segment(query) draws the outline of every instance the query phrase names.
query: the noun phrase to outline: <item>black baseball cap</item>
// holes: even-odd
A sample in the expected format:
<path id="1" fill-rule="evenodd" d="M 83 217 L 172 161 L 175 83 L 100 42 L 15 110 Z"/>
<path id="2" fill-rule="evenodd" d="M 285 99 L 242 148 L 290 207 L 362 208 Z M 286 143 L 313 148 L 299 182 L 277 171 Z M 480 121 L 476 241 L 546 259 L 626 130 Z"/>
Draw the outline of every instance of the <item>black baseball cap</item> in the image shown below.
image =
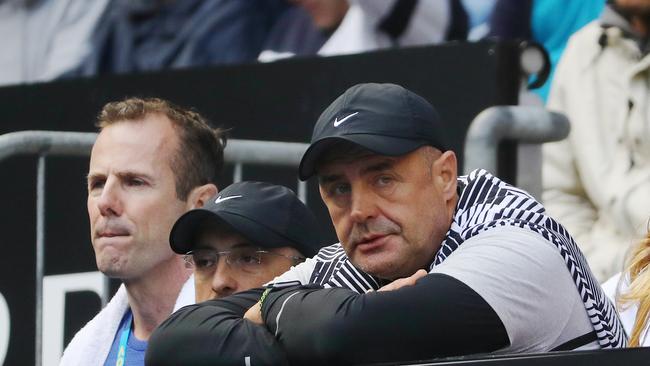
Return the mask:
<path id="1" fill-rule="evenodd" d="M 301 180 L 306 180 L 315 173 L 315 166 L 322 154 L 335 142 L 342 140 L 351 142 L 380 155 L 399 156 L 410 152 L 422 146 L 429 145 L 443 151 L 447 150 L 441 119 L 431 104 L 420 96 L 398 85 L 390 84 L 365 83 L 352 86 L 327 107 L 320 116 L 314 128 L 310 145 L 303 156 L 299 168 L 299 176 Z"/>
<path id="2" fill-rule="evenodd" d="M 193 249 L 202 229 L 211 223 L 224 224 L 246 238 L 253 244 L 264 248 L 293 247 L 306 257 L 313 257 L 321 247 L 322 238 L 317 221 L 313 214 L 298 198 L 291 190 L 285 187 L 261 182 L 244 181 L 230 185 L 213 197 L 201 208 L 188 211 L 177 220 L 170 233 L 170 244 L 174 252 L 184 254 Z"/>

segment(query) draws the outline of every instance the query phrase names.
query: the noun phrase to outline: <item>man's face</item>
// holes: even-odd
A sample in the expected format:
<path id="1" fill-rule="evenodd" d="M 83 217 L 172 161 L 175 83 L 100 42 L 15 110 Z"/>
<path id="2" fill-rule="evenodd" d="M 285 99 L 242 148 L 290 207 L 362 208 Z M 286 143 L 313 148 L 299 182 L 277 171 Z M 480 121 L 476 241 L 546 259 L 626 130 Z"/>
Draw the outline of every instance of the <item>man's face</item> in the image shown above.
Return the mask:
<path id="1" fill-rule="evenodd" d="M 87 203 L 90 221 L 90 231 L 98 269 L 108 276 L 125 280 L 135 280 L 156 269 L 180 259 L 171 250 L 168 240 L 170 230 L 177 218 L 188 209 L 185 203 L 176 197 L 174 173 L 169 165 L 179 143 L 177 136 L 170 121 L 162 115 L 149 115 L 140 121 L 123 121 L 108 126 L 100 133 L 92 150 L 88 178 L 88 196 Z"/>
<path id="2" fill-rule="evenodd" d="M 318 168 L 319 185 L 322 198 L 327 206 L 339 239 L 352 263 L 361 270 L 381 278 L 392 279 L 409 276 L 419 269 L 424 268 L 431 262 L 450 226 L 456 200 L 456 181 L 455 156 L 450 152 L 443 154 L 448 158 L 441 158 L 441 153 L 429 147 L 423 147 L 403 156 L 391 157 L 367 153 L 358 155 L 354 158 L 334 159 Z M 454 166 L 450 171 L 450 155 Z"/>
<path id="3" fill-rule="evenodd" d="M 288 247 L 265 249 L 260 248 L 251 243 L 240 234 L 230 231 L 205 229 L 198 238 L 196 248 L 193 252 L 195 287 L 195 296 L 197 302 L 228 296 L 234 293 L 260 287 L 288 270 L 295 262 L 289 257 L 301 257 L 295 249 Z M 260 249 L 270 253 L 259 253 Z M 220 255 L 215 254 L 220 251 Z"/>

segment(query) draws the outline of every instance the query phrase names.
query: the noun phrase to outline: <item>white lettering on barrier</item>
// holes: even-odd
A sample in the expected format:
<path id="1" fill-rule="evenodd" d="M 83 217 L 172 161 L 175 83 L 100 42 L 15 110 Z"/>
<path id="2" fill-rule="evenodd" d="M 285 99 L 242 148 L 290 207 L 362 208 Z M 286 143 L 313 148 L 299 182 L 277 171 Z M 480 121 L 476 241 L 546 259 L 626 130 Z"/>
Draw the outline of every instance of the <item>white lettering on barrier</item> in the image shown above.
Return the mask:
<path id="1" fill-rule="evenodd" d="M 100 271 L 90 272 L 45 276 L 43 282 L 43 311 L 42 354 L 43 366 L 53 366 L 58 365 L 63 351 L 64 333 L 65 299 L 66 293 L 84 291 L 90 291 L 96 293 L 103 301 L 108 296 L 104 284 L 104 276 Z"/>
<path id="2" fill-rule="evenodd" d="M 0 365 L 3 365 L 7 352 L 9 344 L 10 336 L 11 325 L 10 320 L 10 315 L 8 305 L 5 299 L 0 292 Z"/>

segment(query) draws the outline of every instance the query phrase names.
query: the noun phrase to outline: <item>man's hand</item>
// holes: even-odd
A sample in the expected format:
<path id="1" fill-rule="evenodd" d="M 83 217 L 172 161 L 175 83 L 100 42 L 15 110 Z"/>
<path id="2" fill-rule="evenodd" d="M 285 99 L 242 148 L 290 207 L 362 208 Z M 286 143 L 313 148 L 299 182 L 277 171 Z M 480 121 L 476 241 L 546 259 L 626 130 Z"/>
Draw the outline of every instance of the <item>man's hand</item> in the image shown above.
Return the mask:
<path id="1" fill-rule="evenodd" d="M 257 303 L 247 310 L 243 318 L 248 320 L 256 324 L 260 325 L 264 325 L 264 323 L 261 314 L 261 306 L 259 302 L 257 302 Z"/>
<path id="2" fill-rule="evenodd" d="M 415 284 L 417 280 L 423 277 L 428 274 L 426 270 L 420 269 L 410 276 L 405 278 L 400 278 L 380 288 L 378 291 L 389 291 L 396 290 L 403 287 L 407 286 L 411 286 Z"/>

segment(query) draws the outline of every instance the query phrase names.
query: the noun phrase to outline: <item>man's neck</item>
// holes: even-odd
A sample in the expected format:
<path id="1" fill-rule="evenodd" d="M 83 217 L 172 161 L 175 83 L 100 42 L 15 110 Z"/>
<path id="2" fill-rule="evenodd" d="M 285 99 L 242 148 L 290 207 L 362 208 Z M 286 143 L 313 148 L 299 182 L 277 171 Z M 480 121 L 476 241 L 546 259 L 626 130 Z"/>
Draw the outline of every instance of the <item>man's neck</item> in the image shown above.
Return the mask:
<path id="1" fill-rule="evenodd" d="M 171 314 L 181 289 L 183 285 L 189 277 L 191 272 L 185 268 L 181 260 L 173 260 L 168 263 L 162 264 L 150 271 L 143 277 L 124 281 L 127 292 L 129 305 L 133 315 L 133 335 L 139 340 L 148 340 L 151 334 L 159 324 Z"/>

